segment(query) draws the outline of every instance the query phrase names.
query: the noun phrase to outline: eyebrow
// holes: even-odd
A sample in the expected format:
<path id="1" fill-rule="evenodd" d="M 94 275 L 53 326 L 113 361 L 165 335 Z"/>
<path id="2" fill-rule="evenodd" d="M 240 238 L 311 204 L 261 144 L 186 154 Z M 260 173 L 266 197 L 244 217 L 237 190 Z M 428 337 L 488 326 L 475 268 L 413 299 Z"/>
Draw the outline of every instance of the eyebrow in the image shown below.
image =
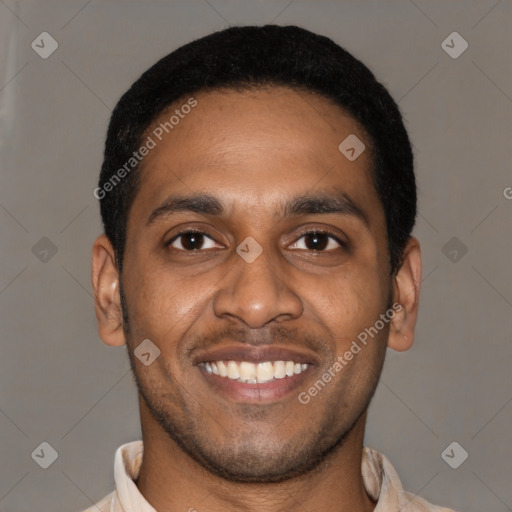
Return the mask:
<path id="1" fill-rule="evenodd" d="M 365 212 L 349 195 L 343 192 L 332 192 L 326 193 L 306 194 L 289 199 L 284 202 L 282 217 L 318 214 L 332 214 L 350 215 L 356 217 L 369 227 L 369 219 Z M 176 213 L 189 212 L 214 216 L 220 216 L 226 213 L 224 207 L 219 198 L 206 194 L 196 195 L 172 195 L 165 199 L 162 204 L 152 211 L 145 225 L 150 225 L 159 219 L 164 218 Z"/>

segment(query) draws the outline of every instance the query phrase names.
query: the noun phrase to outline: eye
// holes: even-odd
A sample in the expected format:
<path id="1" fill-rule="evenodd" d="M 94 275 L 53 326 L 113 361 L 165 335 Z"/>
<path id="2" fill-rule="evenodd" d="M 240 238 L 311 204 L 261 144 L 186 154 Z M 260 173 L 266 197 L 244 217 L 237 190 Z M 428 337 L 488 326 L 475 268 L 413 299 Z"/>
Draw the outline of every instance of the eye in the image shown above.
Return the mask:
<path id="1" fill-rule="evenodd" d="M 178 250 L 190 252 L 195 250 L 210 249 L 215 247 L 215 242 L 211 237 L 204 233 L 199 231 L 186 231 L 177 234 L 166 243 L 166 246 L 170 246 Z"/>
<path id="2" fill-rule="evenodd" d="M 303 233 L 301 236 L 290 248 L 320 252 L 324 252 L 335 249 L 338 247 L 346 247 L 345 243 L 335 236 L 329 233 L 320 231 L 309 231 L 311 232 Z M 304 239 L 301 243 L 300 241 Z"/>

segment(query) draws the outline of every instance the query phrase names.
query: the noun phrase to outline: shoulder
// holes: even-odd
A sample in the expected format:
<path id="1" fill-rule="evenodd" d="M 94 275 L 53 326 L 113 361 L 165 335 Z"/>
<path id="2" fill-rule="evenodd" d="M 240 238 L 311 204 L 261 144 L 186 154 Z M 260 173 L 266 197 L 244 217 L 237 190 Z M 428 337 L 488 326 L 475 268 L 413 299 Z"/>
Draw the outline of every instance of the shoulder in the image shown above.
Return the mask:
<path id="1" fill-rule="evenodd" d="M 378 504 L 374 512 L 383 512 L 389 510 L 399 510 L 402 512 L 456 512 L 451 509 L 434 505 L 414 493 L 408 492 L 403 489 L 400 479 L 396 471 L 387 457 L 381 453 L 369 447 L 365 446 L 363 450 L 362 463 L 362 474 L 365 486 L 368 493 L 374 500 L 378 500 Z"/>
<path id="2" fill-rule="evenodd" d="M 105 497 L 94 505 L 87 509 L 82 512 L 123 512 L 115 506 L 115 500 L 114 499 L 115 495 L 115 491 Z"/>
<path id="3" fill-rule="evenodd" d="M 445 507 L 437 506 L 414 494 L 409 492 L 404 492 L 404 495 L 406 503 L 405 507 L 403 508 L 403 512 L 455 512 L 454 510 Z"/>

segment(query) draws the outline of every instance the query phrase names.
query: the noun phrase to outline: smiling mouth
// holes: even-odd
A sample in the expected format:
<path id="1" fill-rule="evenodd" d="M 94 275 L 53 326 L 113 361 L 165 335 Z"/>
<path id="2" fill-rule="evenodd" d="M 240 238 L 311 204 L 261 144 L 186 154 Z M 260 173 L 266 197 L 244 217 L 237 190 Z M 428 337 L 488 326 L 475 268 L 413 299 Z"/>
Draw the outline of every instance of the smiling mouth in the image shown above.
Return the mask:
<path id="1" fill-rule="evenodd" d="M 222 345 L 202 351 L 198 351 L 192 358 L 192 362 L 200 372 L 209 390 L 226 398 L 231 402 L 260 404 L 271 403 L 289 398 L 299 391 L 321 365 L 321 360 L 318 354 L 303 347 L 278 345 L 253 346 L 238 344 Z"/>
<path id="2" fill-rule="evenodd" d="M 255 363 L 247 361 L 236 361 L 232 360 L 226 361 L 223 360 L 203 362 L 199 364 L 207 374 L 214 375 L 241 383 L 252 384 L 263 384 L 282 379 L 286 379 L 302 373 L 306 371 L 309 365 L 306 363 L 299 363 L 291 360 L 285 361 L 281 360 L 273 361 L 266 361 Z"/>

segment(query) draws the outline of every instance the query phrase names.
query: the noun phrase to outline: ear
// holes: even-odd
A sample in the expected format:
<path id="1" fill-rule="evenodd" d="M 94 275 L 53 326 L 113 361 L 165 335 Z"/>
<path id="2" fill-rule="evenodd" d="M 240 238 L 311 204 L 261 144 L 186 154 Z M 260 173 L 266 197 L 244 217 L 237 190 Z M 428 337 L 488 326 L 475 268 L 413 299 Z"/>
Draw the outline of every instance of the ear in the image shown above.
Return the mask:
<path id="1" fill-rule="evenodd" d="M 98 323 L 98 332 L 100 337 L 106 345 L 119 346 L 126 344 L 123 328 L 122 312 L 119 288 L 119 275 L 115 260 L 115 253 L 112 245 L 105 235 L 100 235 L 93 244 L 92 257 L 92 284 L 94 295 L 96 316 Z"/>
<path id="2" fill-rule="evenodd" d="M 393 302 L 395 313 L 390 323 L 390 328 L 388 342 L 388 347 L 396 351 L 404 351 L 412 347 L 414 336 L 414 330 L 416 325 L 419 301 L 419 297 L 421 278 L 421 261 L 420 246 L 417 238 L 411 237 L 408 242 L 404 251 L 402 264 L 394 277 L 393 286 Z"/>

